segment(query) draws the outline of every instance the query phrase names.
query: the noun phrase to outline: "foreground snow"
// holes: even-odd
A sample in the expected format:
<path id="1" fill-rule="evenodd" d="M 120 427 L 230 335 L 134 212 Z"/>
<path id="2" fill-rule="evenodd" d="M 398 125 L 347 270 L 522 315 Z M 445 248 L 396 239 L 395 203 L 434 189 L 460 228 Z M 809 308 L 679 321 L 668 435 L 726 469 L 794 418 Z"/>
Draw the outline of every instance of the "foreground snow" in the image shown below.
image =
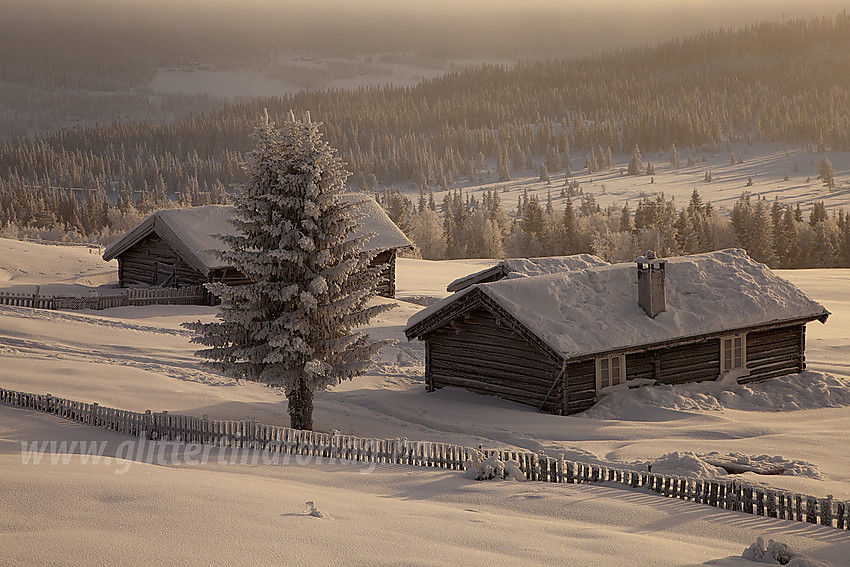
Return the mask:
<path id="1" fill-rule="evenodd" d="M 845 566 L 850 552 L 849 532 L 732 513 L 607 486 L 560 486 L 504 481 L 480 483 L 453 472 L 383 465 L 366 475 L 354 466 L 220 464 L 212 457 L 207 465 L 91 464 L 22 464 L 21 441 L 97 440 L 120 444 L 128 438 L 19 409 L 0 406 L 0 541 L 8 564 L 94 563 L 249 564 L 296 561 L 312 564 L 537 564 L 565 559 L 581 565 L 754 565 L 739 556 L 763 535 L 815 560 Z M 589 413 L 571 418 L 538 414 L 531 408 L 450 388 L 426 394 L 422 382 L 424 350 L 421 343 L 403 341 L 402 328 L 421 305 L 402 301 L 371 328 L 376 338 L 396 338 L 401 342 L 385 351 L 372 373 L 317 396 L 316 428 L 372 437 L 400 437 L 540 451 L 586 462 L 605 463 L 684 474 L 702 470 L 694 456 L 715 453 L 744 462 L 781 464 L 786 475 L 765 477 L 747 473 L 744 478 L 803 493 L 850 500 L 850 454 L 844 449 L 850 424 L 850 304 L 845 297 L 850 270 L 780 272 L 833 313 L 826 325 L 809 325 L 806 375 L 745 386 L 724 384 L 652 388 L 613 393 Z M 214 318 L 212 308 L 176 307 L 119 308 L 98 312 L 52 312 L 0 306 L 0 387 L 55 395 L 138 411 L 149 409 L 226 419 L 256 419 L 269 424 L 288 425 L 285 401 L 278 391 L 226 379 L 199 368 L 181 321 Z M 0 240 L 0 267 L 7 277 L 0 287 L 25 292 L 33 285 L 108 285 L 110 269 L 87 252 Z M 399 261 L 399 297 L 444 298 L 446 283 L 495 263 L 489 261 L 441 262 Z M 309 500 L 324 517 L 309 516 Z"/>
<path id="2" fill-rule="evenodd" d="M 20 441 L 65 439 L 122 442 L 125 438 L 110 432 L 74 425 L 51 416 L 0 406 L 0 467 L 3 489 L 0 493 L 3 527 L 0 538 L 6 565 L 176 564 L 183 565 L 259 565 L 282 564 L 335 565 L 557 564 L 569 557 L 570 564 L 587 566 L 636 565 L 656 566 L 711 565 L 743 566 L 753 564 L 739 556 L 765 533 L 812 557 L 840 566 L 850 551 L 850 539 L 833 529 L 721 512 L 716 509 L 644 493 L 591 485 L 554 485 L 506 481 L 481 483 L 454 472 L 382 465 L 365 475 L 354 465 L 298 464 L 261 466 L 218 464 L 214 454 L 210 464 L 187 467 L 135 463 L 128 469 L 120 459 L 83 464 L 74 457 L 66 464 L 21 465 Z"/>

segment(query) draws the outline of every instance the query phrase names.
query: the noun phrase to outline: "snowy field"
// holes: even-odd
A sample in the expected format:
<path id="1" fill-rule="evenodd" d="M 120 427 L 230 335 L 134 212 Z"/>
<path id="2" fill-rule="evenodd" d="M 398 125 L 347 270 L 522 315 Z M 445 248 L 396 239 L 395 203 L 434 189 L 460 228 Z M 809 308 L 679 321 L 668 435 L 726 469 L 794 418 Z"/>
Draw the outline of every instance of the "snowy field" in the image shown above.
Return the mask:
<path id="1" fill-rule="evenodd" d="M 576 149 L 570 154 L 572 172 L 569 180 L 578 182 L 582 192 L 591 195 L 604 208 L 610 205 L 620 208 L 627 202 L 633 212 L 642 198 L 653 199 L 662 194 L 667 200 L 674 199 L 679 210 L 686 206 L 694 189 L 698 190 L 703 200 L 729 212 L 744 191 L 771 203 L 777 196 L 785 205 L 799 203 L 804 211 L 810 210 L 813 203 L 823 201 L 830 212 L 840 207 L 850 211 L 850 152 L 832 151 L 810 153 L 804 145 L 745 144 L 737 143 L 713 150 L 678 148 L 682 166 L 675 168 L 669 163 L 669 151 L 642 154 L 642 164 L 652 163 L 657 174 L 653 176 L 630 176 L 625 174 L 631 155 L 615 154 L 613 170 L 589 173 L 584 169 L 585 155 Z M 495 164 L 491 164 L 494 172 L 490 178 L 473 183 L 461 178 L 451 190 L 459 189 L 480 199 L 483 192 L 495 188 L 499 191 L 502 207 L 508 211 L 516 210 L 517 199 L 527 191 L 529 195 L 536 195 L 544 206 L 550 193 L 555 211 L 562 211 L 567 199 L 559 196 L 565 180 L 564 171 L 550 173 L 550 184 L 540 181 L 538 171 L 513 171 L 511 181 L 497 182 Z M 825 156 L 831 161 L 835 175 L 836 188 L 829 190 L 818 178 L 817 163 Z M 420 193 L 417 187 L 399 187 L 416 204 Z M 436 204 L 441 203 L 445 192 L 434 189 Z M 694 160 L 694 165 L 686 166 L 689 150 Z M 574 206 L 579 206 L 581 195 L 573 197 Z M 710 170 L 712 182 L 705 182 L 705 175 Z M 732 154 L 736 159 L 736 165 L 731 163 Z M 539 158 L 534 163 L 538 168 L 541 162 Z M 753 184 L 748 186 L 751 177 Z"/>
<path id="2" fill-rule="evenodd" d="M 297 563 L 312 564 L 431 565 L 456 564 L 491 565 L 569 562 L 576 565 L 754 565 L 740 554 L 760 537 L 780 541 L 811 558 L 797 565 L 850 565 L 850 532 L 731 512 L 604 485 L 548 485 L 467 480 L 455 472 L 382 465 L 368 471 L 360 465 L 297 464 L 228 464 L 212 451 L 206 464 L 174 458 L 164 465 L 125 461 L 113 448 L 131 438 L 37 413 L 0 405 L 0 565 L 178 564 L 191 565 Z M 444 297 L 447 282 L 492 264 L 484 260 L 441 262 L 401 259 L 398 265 L 398 307 L 371 326 L 375 337 L 397 339 L 369 374 L 316 396 L 315 428 L 371 437 L 396 437 L 541 451 L 569 459 L 639 469 L 708 476 L 721 474 L 688 455 L 714 452 L 737 460 L 780 464 L 788 471 L 782 476 L 743 475 L 745 479 L 808 494 L 850 501 L 850 301 L 846 293 L 850 270 L 812 270 L 779 272 L 833 312 L 827 324 L 810 323 L 807 333 L 808 373 L 744 387 L 712 384 L 649 388 L 611 395 L 586 414 L 568 417 L 538 414 L 532 408 L 449 388 L 433 393 L 423 392 L 423 344 L 403 340 L 406 320 L 422 307 L 404 298 Z M 0 306 L 0 387 L 54 395 L 136 411 L 148 409 L 223 419 L 255 419 L 268 424 L 289 425 L 285 401 L 280 392 L 253 384 L 239 383 L 200 369 L 181 321 L 214 318 L 212 307 L 132 307 L 94 312 L 53 312 Z M 0 290 L 84 294 L 115 281 L 118 267 L 84 248 L 49 246 L 0 239 Z M 110 463 L 69 457 L 65 463 L 22 464 L 21 441 L 108 441 Z M 313 501 L 323 517 L 310 516 L 307 501 Z"/>

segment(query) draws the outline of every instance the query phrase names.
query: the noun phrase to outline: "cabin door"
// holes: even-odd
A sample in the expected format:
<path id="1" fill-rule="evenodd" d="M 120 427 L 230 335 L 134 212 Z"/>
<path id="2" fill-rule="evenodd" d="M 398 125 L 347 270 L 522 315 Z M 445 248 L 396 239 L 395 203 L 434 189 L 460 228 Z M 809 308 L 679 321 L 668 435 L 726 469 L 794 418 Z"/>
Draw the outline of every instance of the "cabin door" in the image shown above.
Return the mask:
<path id="1" fill-rule="evenodd" d="M 176 267 L 174 263 L 160 262 L 156 262 L 156 272 L 154 285 L 161 287 L 177 287 L 176 274 Z"/>

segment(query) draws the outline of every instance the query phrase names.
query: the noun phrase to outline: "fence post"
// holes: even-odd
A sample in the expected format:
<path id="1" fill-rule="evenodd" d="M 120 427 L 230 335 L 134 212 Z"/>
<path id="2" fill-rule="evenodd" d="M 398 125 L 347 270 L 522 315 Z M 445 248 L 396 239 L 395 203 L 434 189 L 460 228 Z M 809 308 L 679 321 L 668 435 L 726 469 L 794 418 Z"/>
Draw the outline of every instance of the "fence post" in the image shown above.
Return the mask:
<path id="1" fill-rule="evenodd" d="M 754 503 L 753 494 L 753 488 L 750 486 L 748 486 L 743 489 L 743 511 L 749 514 L 753 514 L 753 507 Z"/>
<path id="2" fill-rule="evenodd" d="M 821 525 L 828 526 L 832 526 L 832 520 L 833 514 L 832 510 L 833 502 L 833 496 L 828 494 L 826 500 L 820 500 L 820 511 Z"/>
<path id="3" fill-rule="evenodd" d="M 806 507 L 805 514 L 806 522 L 808 523 L 817 524 L 817 509 L 818 503 L 816 498 L 810 496 L 806 496 Z"/>
<path id="4" fill-rule="evenodd" d="M 537 458 L 539 463 L 539 480 L 545 482 L 548 480 L 548 457 L 541 453 Z"/>

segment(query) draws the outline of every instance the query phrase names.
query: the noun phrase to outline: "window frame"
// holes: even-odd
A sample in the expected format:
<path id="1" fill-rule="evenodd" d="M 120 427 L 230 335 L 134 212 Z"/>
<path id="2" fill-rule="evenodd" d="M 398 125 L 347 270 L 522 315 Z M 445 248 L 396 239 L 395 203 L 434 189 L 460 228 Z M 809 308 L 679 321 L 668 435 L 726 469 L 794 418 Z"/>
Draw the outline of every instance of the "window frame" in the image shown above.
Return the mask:
<path id="1" fill-rule="evenodd" d="M 720 338 L 720 368 L 721 374 L 732 371 L 747 368 L 747 348 L 746 333 L 737 333 L 739 334 L 727 335 Z M 735 340 L 740 339 L 740 361 L 737 360 L 739 357 L 735 352 L 736 349 Z M 732 352 L 727 355 L 727 350 Z M 729 343 L 730 349 L 726 348 Z M 737 366 L 736 362 L 741 362 Z"/>
<path id="2" fill-rule="evenodd" d="M 602 356 L 595 359 L 596 387 L 597 394 L 604 388 L 610 387 L 626 383 L 626 358 L 624 353 L 617 355 Z M 614 378 L 611 375 L 612 363 L 615 359 L 619 368 L 619 377 L 617 382 L 614 382 Z M 608 373 L 607 383 L 604 387 L 602 384 L 603 380 L 602 375 L 607 371 Z M 602 367 L 607 365 L 607 368 Z"/>

